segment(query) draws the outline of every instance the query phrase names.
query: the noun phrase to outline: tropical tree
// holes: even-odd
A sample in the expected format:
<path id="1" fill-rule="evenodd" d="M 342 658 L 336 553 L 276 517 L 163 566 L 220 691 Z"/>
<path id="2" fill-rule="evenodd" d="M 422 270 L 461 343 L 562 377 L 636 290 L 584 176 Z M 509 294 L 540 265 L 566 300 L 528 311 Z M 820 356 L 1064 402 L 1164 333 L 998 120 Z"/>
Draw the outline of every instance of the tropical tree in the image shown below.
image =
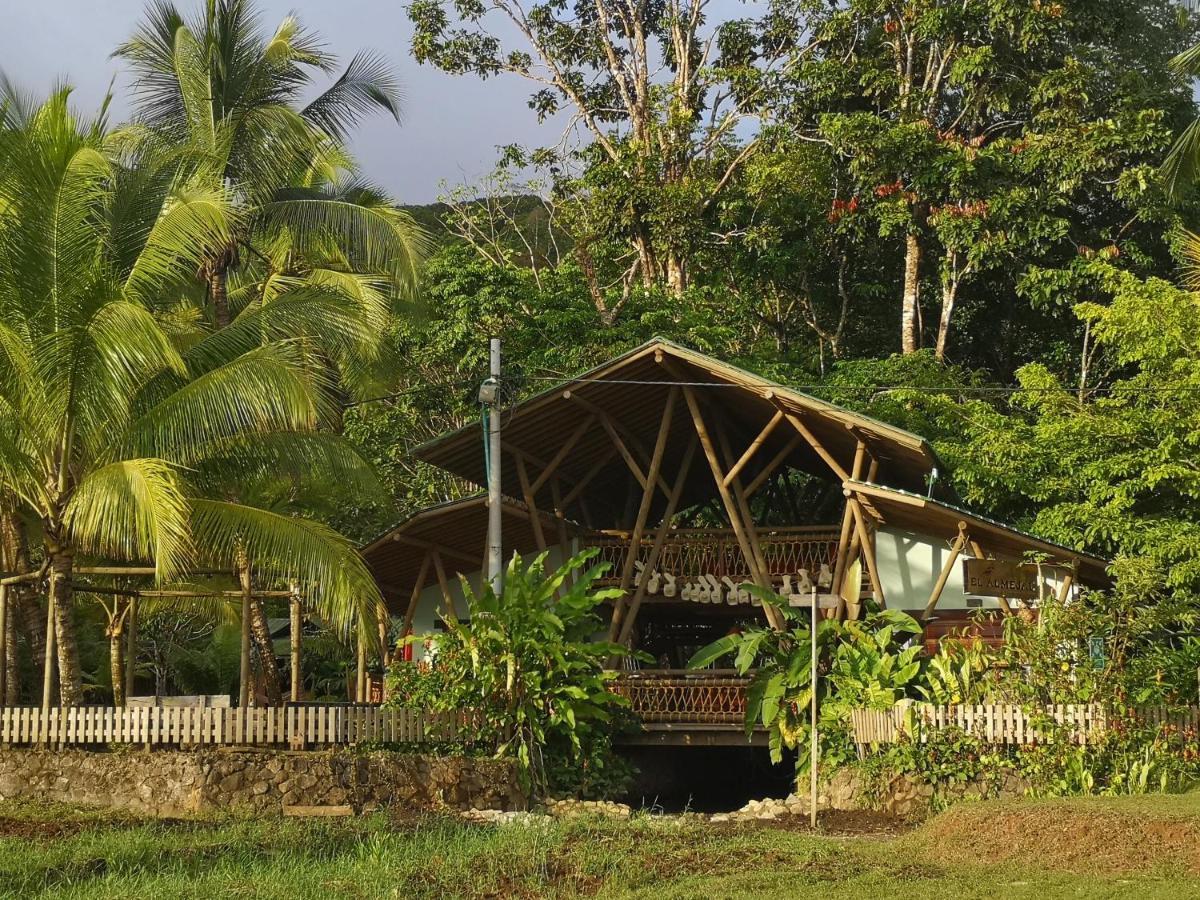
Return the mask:
<path id="1" fill-rule="evenodd" d="M 189 180 L 228 190 L 239 215 L 225 242 L 207 253 L 197 269 L 204 294 L 196 308 L 200 322 L 220 330 L 235 324 L 248 335 L 259 330 L 266 338 L 304 336 L 318 347 L 317 359 L 335 373 L 340 394 L 365 394 L 380 360 L 380 347 L 398 300 L 411 295 L 427 242 L 423 231 L 380 189 L 360 179 L 343 142 L 363 116 L 380 111 L 400 120 L 399 88 L 386 60 L 361 51 L 325 90 L 301 105 L 319 73 L 332 73 L 337 62 L 293 15 L 285 17 L 273 33 L 263 32 L 254 4 L 241 0 L 208 1 L 201 14 L 189 20 L 171 3 L 152 4 L 139 31 L 115 52 L 130 63 L 134 72 L 137 124 L 129 133 L 139 159 L 183 173 Z M 259 659 L 274 670 L 265 610 L 257 600 L 252 611 Z M 278 672 L 263 672 L 270 695 L 278 690 Z M 348 329 L 329 328 L 330 318 L 355 320 Z"/>
<path id="2" fill-rule="evenodd" d="M 181 351 L 171 339 L 171 312 L 199 266 L 240 228 L 241 216 L 229 191 L 169 170 L 126 166 L 118 152 L 122 135 L 107 131 L 104 115 L 82 122 L 68 109 L 70 91 L 64 87 L 39 106 L 7 92 L 0 141 L 0 495 L 11 498 L 11 514 L 40 538 L 49 582 L 48 600 L 57 644 L 61 703 L 71 706 L 80 700 L 81 681 L 71 608 L 75 557 L 152 561 L 160 581 L 175 579 L 196 563 L 227 567 L 252 560 L 259 577 L 291 577 L 303 584 L 328 621 L 343 627 L 374 612 L 378 592 L 363 564 L 346 541 L 322 525 L 212 494 L 212 471 L 279 469 L 280 459 L 351 486 L 370 480 L 368 467 L 338 439 L 315 433 L 328 415 L 328 384 L 309 347 L 297 339 L 267 340 L 245 328 L 225 330 Z"/>

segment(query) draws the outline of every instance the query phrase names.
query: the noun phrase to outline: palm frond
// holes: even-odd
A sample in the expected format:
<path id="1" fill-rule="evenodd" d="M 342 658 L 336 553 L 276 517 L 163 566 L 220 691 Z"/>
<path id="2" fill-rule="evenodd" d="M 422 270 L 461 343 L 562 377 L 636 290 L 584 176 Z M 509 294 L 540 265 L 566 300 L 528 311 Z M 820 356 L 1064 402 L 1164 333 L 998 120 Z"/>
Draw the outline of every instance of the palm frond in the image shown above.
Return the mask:
<path id="1" fill-rule="evenodd" d="M 340 77 L 327 89 L 304 108 L 303 116 L 325 133 L 340 141 L 346 140 L 351 129 L 366 116 L 374 112 L 384 111 L 400 123 L 402 97 L 399 82 L 390 63 L 380 55 L 364 51 L 356 54 Z"/>
<path id="2" fill-rule="evenodd" d="M 189 529 L 190 508 L 174 468 L 163 459 L 141 458 L 123 460 L 92 470 L 79 482 L 66 509 L 64 520 L 75 546 L 87 552 L 130 561 L 153 561 L 159 580 L 172 578 L 185 569 L 192 556 Z"/>
<path id="3" fill-rule="evenodd" d="M 135 418 L 114 451 L 162 457 L 186 466 L 202 449 L 219 441 L 253 433 L 314 430 L 322 413 L 320 401 L 320 374 L 304 369 L 295 345 L 276 343 L 257 348 L 182 385 Z"/>
<path id="4" fill-rule="evenodd" d="M 355 629 L 369 637 L 374 626 L 376 609 L 381 600 L 378 589 L 363 559 L 348 539 L 322 523 L 229 502 L 204 499 L 193 501 L 193 533 L 201 554 L 216 565 L 228 565 L 245 552 L 257 577 L 270 576 L 280 580 L 298 582 L 303 596 L 315 612 L 333 628 L 345 634 Z"/>

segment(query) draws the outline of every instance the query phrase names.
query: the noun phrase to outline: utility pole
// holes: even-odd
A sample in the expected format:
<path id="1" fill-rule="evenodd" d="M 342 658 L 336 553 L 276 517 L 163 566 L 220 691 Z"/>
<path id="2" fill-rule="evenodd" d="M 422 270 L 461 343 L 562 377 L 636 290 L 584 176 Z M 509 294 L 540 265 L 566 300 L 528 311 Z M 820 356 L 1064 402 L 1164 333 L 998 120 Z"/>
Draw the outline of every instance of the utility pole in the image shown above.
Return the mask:
<path id="1" fill-rule="evenodd" d="M 488 534 L 487 579 L 498 597 L 502 591 L 502 569 L 503 565 L 501 491 L 501 459 L 502 455 L 500 410 L 501 340 L 493 337 L 490 342 L 490 375 L 480 388 L 479 399 L 487 411 L 488 430 L 486 437 L 488 489 Z"/>
<path id="2" fill-rule="evenodd" d="M 811 642 L 810 661 L 810 784 L 810 828 L 815 831 L 818 818 L 818 766 L 819 748 L 817 718 L 818 710 L 817 704 L 818 660 L 817 625 L 818 596 L 814 585 L 811 598 L 810 638 Z"/>

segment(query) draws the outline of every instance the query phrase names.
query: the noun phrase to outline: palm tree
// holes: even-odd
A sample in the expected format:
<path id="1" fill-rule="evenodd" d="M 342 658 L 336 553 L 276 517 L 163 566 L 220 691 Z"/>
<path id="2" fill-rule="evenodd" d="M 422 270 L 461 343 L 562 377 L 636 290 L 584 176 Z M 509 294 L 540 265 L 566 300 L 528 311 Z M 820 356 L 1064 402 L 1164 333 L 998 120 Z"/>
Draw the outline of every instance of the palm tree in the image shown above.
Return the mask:
<path id="1" fill-rule="evenodd" d="M 1195 184 L 1200 174 L 1200 118 L 1192 121 L 1174 143 L 1160 170 L 1167 192 L 1172 198 L 1179 199 Z M 1171 67 L 1177 74 L 1187 77 L 1190 81 L 1200 77 L 1200 44 L 1196 44 L 1178 55 L 1171 60 Z"/>
<path id="2" fill-rule="evenodd" d="M 375 488 L 368 466 L 338 438 L 318 432 L 328 417 L 330 386 L 310 347 L 301 339 L 271 339 L 246 322 L 182 347 L 172 340 L 171 320 L 196 271 L 244 227 L 232 193 L 176 167 L 127 166 L 119 153 L 126 136 L 107 131 L 104 115 L 82 123 L 70 111 L 65 87 L 38 106 L 5 91 L 0 102 L 0 497 L 12 497 L 13 513 L 42 540 L 48 577 L 48 620 L 54 623 L 62 705 L 74 705 L 80 700 L 81 680 L 71 609 L 74 565 L 78 557 L 153 562 L 160 581 L 172 581 L 199 562 L 228 567 L 251 560 L 260 578 L 295 578 L 327 621 L 346 629 L 358 621 L 372 621 L 380 598 L 367 569 L 346 540 L 323 525 L 207 493 L 213 466 L 249 472 L 287 464 L 351 487 Z M 333 316 L 331 329 L 349 339 L 365 340 L 358 317 Z"/>
<path id="3" fill-rule="evenodd" d="M 379 111 L 400 120 L 399 86 L 386 61 L 369 53 L 358 53 L 325 90 L 301 106 L 318 74 L 333 73 L 336 61 L 294 16 L 285 17 L 272 34 L 264 33 L 252 4 L 241 0 L 208 0 L 201 15 L 190 21 L 169 1 L 151 4 L 142 27 L 115 54 L 130 62 L 135 78 L 137 124 L 130 139 L 142 156 L 172 165 L 213 188 L 228 188 L 240 216 L 227 241 L 206 256 L 198 270 L 204 289 L 204 318 L 218 330 L 239 326 L 274 337 L 303 335 L 315 343 L 323 363 L 336 373 L 339 395 L 363 394 L 371 386 L 380 347 L 398 300 L 411 295 L 429 242 L 421 230 L 385 193 L 360 179 L 343 141 L 364 115 Z M 265 608 L 257 601 L 253 608 L 255 642 L 269 670 L 273 667 Z M 330 331 L 329 316 L 358 319 L 363 327 Z M 278 691 L 278 672 L 263 673 L 271 695 Z M 333 428 L 340 431 L 340 411 Z"/>

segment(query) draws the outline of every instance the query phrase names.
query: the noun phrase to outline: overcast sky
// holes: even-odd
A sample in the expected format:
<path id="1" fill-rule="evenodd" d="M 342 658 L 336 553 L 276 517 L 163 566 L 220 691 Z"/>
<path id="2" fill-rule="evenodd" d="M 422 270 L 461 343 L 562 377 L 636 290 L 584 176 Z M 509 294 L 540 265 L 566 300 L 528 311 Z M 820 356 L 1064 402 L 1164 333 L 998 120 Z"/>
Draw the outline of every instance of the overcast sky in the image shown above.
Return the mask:
<path id="1" fill-rule="evenodd" d="M 393 192 L 404 203 L 432 202 L 443 191 L 442 182 L 474 184 L 492 169 L 497 146 L 513 143 L 539 144 L 552 142 L 557 135 L 548 126 L 543 130 L 525 104 L 529 86 L 516 79 L 480 80 L 472 76 L 452 77 L 418 64 L 409 55 L 411 28 L 404 12 L 405 0 L 260 0 L 265 26 L 272 29 L 286 13 L 295 10 L 307 27 L 319 33 L 342 61 L 359 49 L 370 48 L 386 54 L 397 67 L 407 99 L 404 124 L 378 117 L 363 124 L 352 144 L 366 176 Z M 81 110 L 95 110 L 113 77 L 117 77 L 113 115 L 118 122 L 128 114 L 128 82 L 118 61 L 108 58 L 114 47 L 132 34 L 142 15 L 143 0 L 0 0 L 0 68 L 22 87 L 44 94 L 56 78 L 64 78 L 76 87 L 75 102 Z M 202 0 L 180 0 L 181 9 L 197 10 Z"/>

